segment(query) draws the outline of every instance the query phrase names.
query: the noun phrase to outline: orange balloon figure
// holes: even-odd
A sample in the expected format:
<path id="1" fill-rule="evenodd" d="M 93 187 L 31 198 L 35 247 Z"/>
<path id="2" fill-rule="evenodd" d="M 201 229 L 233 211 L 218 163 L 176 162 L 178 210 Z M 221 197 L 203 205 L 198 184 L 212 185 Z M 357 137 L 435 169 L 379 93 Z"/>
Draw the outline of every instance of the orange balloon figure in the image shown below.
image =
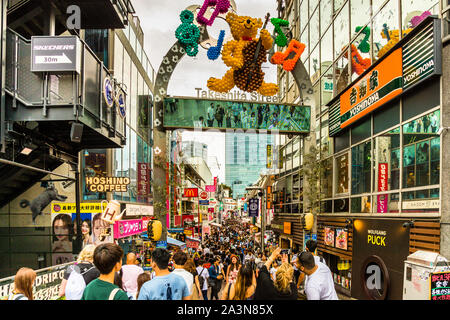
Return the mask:
<path id="1" fill-rule="evenodd" d="M 357 48 L 353 43 L 351 46 L 351 56 L 352 70 L 358 74 L 356 75 L 360 75 L 371 66 L 371 59 L 369 58 L 362 58 Z M 346 52 L 343 56 L 348 59 L 348 55 L 346 50 Z"/>
<path id="2" fill-rule="evenodd" d="M 287 71 L 292 71 L 294 68 L 301 55 L 304 51 L 306 45 L 294 39 L 290 41 L 290 42 L 287 49 L 283 52 L 277 52 L 272 56 L 271 60 L 270 60 L 272 64 L 282 64 L 283 69 Z M 289 56 L 291 52 L 295 52 L 295 56 L 292 58 L 287 60 L 285 59 Z"/>

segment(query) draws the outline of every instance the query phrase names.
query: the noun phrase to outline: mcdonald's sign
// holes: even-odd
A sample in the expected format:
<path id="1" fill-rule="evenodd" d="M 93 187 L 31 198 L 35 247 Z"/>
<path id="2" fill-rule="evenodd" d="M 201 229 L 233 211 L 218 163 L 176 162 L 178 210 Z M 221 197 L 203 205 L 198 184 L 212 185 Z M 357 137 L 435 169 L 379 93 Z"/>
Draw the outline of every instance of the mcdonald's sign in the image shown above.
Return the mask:
<path id="1" fill-rule="evenodd" d="M 185 188 L 184 191 L 183 197 L 198 197 L 198 188 Z"/>

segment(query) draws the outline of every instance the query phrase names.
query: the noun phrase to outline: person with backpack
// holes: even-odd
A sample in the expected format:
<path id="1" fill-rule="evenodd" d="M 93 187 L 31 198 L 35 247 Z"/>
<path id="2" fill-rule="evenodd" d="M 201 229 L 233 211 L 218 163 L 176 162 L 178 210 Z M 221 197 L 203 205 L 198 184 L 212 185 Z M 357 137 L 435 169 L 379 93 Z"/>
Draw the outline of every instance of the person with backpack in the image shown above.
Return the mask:
<path id="1" fill-rule="evenodd" d="M 190 300 L 190 292 L 185 280 L 180 276 L 168 270 L 168 264 L 171 256 L 168 250 L 161 248 L 157 248 L 152 252 L 151 264 L 152 268 L 155 272 L 155 277 L 143 285 L 138 296 L 138 300 Z"/>
<path id="2" fill-rule="evenodd" d="M 8 296 L 8 300 L 33 300 L 33 284 L 36 278 L 36 272 L 29 268 L 23 267 L 18 270 L 14 278 L 14 289 L 12 293 Z"/>
<path id="3" fill-rule="evenodd" d="M 207 294 L 208 290 L 208 283 L 209 273 L 208 269 L 204 266 L 204 262 L 202 258 L 198 261 L 198 265 L 196 269 L 197 270 L 199 282 L 202 294 L 204 300 L 208 300 Z"/>
<path id="4" fill-rule="evenodd" d="M 76 264 L 69 266 L 65 272 L 64 277 L 61 283 L 59 293 L 59 297 L 65 296 L 66 300 L 80 300 L 85 288 L 92 280 L 97 279 L 100 275 L 100 273 L 93 263 L 93 258 L 95 247 L 95 245 L 91 244 L 83 248 L 78 257 Z"/>
<path id="5" fill-rule="evenodd" d="M 112 243 L 104 243 L 97 246 L 94 251 L 94 256 L 93 263 L 100 272 L 100 276 L 96 279 L 90 282 L 86 287 L 80 300 L 129 300 L 128 295 L 116 285 L 114 283 L 117 272 L 122 268 L 122 259 L 124 254 L 123 250 L 119 245 Z"/>

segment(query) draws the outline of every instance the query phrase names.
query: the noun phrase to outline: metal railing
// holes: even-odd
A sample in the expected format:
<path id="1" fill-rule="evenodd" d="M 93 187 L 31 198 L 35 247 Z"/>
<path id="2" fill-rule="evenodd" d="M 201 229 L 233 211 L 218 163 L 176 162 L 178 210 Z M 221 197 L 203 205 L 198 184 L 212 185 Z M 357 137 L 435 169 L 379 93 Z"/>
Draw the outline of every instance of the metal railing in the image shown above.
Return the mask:
<path id="1" fill-rule="evenodd" d="M 119 116 L 116 108 L 109 108 L 106 104 L 103 97 L 103 82 L 106 77 L 110 77 L 118 89 L 121 85 L 115 82 L 108 70 L 84 41 L 80 39 L 82 44 L 81 57 L 81 73 L 53 74 L 35 73 L 31 72 L 31 40 L 26 39 L 12 30 L 8 28 L 6 40 L 6 66 L 5 89 L 7 93 L 13 97 L 13 108 L 20 102 L 28 107 L 42 107 L 44 118 L 47 113 L 47 109 L 56 106 L 72 106 L 75 117 L 83 117 L 87 113 L 96 119 L 99 127 L 103 124 L 116 130 L 124 136 L 125 120 Z M 78 114 L 78 106 L 81 106 L 81 114 Z"/>

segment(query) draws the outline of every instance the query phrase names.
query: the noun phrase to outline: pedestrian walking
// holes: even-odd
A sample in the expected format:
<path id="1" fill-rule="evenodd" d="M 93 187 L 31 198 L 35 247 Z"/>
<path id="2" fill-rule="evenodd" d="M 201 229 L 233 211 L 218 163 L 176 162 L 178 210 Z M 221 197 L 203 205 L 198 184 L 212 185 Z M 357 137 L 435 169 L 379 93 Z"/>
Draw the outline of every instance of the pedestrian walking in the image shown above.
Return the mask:
<path id="1" fill-rule="evenodd" d="M 220 290 L 221 280 L 223 279 L 222 276 L 219 271 L 219 265 L 220 259 L 221 258 L 217 257 L 216 258 L 212 258 L 210 261 L 211 265 L 209 269 L 208 268 L 209 274 L 209 285 L 211 288 L 211 300 L 215 299 L 219 301 L 219 297 L 218 294 Z"/>
<path id="2" fill-rule="evenodd" d="M 189 290 L 183 277 L 169 271 L 168 266 L 170 258 L 170 253 L 166 249 L 158 248 L 152 252 L 151 266 L 155 273 L 155 277 L 143 285 L 138 296 L 138 300 L 189 300 L 190 298 Z"/>
<path id="3" fill-rule="evenodd" d="M 34 300 L 33 293 L 33 285 L 36 278 L 36 273 L 33 269 L 24 267 L 18 270 L 14 278 L 14 289 L 12 293 L 8 296 L 8 300 Z"/>
<path id="4" fill-rule="evenodd" d="M 256 288 L 256 280 L 255 271 L 250 263 L 245 263 L 239 270 L 235 283 L 230 283 L 225 287 L 224 292 L 222 296 L 222 300 L 253 300 Z"/>
<path id="5" fill-rule="evenodd" d="M 137 291 L 137 279 L 140 274 L 144 273 L 144 269 L 137 265 L 136 264 L 136 256 L 133 252 L 127 253 L 126 264 L 127 265 L 123 265 L 121 270 L 122 272 L 122 283 L 123 289 L 127 292 L 129 296 L 135 296 Z"/>
<path id="6" fill-rule="evenodd" d="M 202 292 L 199 280 L 199 276 L 193 259 L 188 259 L 184 265 L 184 269 L 189 272 L 193 275 L 194 279 L 193 291 L 191 300 L 201 300 L 203 299 L 202 294 Z"/>
<path id="7" fill-rule="evenodd" d="M 61 297 L 65 296 L 65 300 L 80 300 L 86 286 L 93 280 L 99 277 L 100 273 L 93 263 L 95 245 L 91 244 L 85 246 L 79 254 L 77 261 L 74 265 L 70 265 L 65 272 L 60 286 L 59 295 Z"/>
<path id="8" fill-rule="evenodd" d="M 198 274 L 199 274 L 199 282 L 202 294 L 204 300 L 208 300 L 207 294 L 208 288 L 208 283 L 209 273 L 208 269 L 204 266 L 204 262 L 202 258 L 200 258 L 199 262 L 198 260 L 198 265 L 196 269 Z"/>
<path id="9" fill-rule="evenodd" d="M 306 274 L 305 285 L 305 293 L 308 300 L 339 300 L 335 289 L 333 280 L 330 269 L 324 264 L 320 262 L 316 263 L 315 259 L 312 253 L 306 251 L 301 253 L 298 259 L 298 268 Z"/>
<path id="10" fill-rule="evenodd" d="M 226 276 L 227 282 L 228 283 L 235 283 L 239 269 L 240 269 L 239 259 L 235 254 L 231 255 L 231 263 L 228 267 Z"/>
<path id="11" fill-rule="evenodd" d="M 145 272 L 141 274 L 137 277 L 137 290 L 133 298 L 133 300 L 137 300 L 139 296 L 140 291 L 144 283 L 151 280 L 151 275 L 147 272 Z"/>
<path id="12" fill-rule="evenodd" d="M 93 263 L 100 272 L 100 276 L 96 279 L 90 282 L 86 287 L 83 293 L 81 300 L 129 300 L 127 294 L 116 285 L 114 283 L 117 272 L 121 269 L 122 265 L 123 251 L 121 247 L 112 243 L 104 243 L 97 246 L 94 251 L 94 256 Z"/>
<path id="13" fill-rule="evenodd" d="M 190 299 L 191 298 L 192 298 L 194 283 L 194 276 L 184 268 L 184 266 L 188 259 L 187 254 L 182 251 L 178 251 L 174 254 L 173 258 L 174 262 L 174 269 L 172 273 L 180 276 L 184 279 L 189 290 Z"/>

